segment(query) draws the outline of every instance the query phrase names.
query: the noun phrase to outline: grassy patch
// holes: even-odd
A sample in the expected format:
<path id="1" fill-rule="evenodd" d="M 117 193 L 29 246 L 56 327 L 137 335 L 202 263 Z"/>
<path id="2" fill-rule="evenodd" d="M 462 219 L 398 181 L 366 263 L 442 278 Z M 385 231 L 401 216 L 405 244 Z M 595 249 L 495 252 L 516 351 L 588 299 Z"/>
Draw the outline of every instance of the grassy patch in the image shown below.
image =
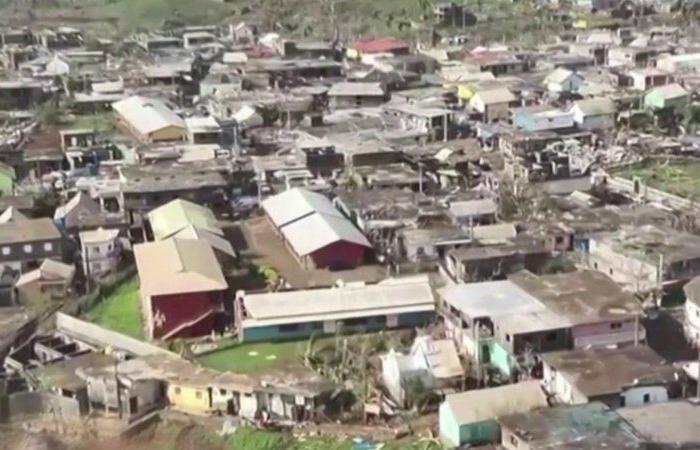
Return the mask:
<path id="1" fill-rule="evenodd" d="M 663 191 L 693 200 L 700 200 L 700 161 L 692 160 L 663 160 L 655 159 L 624 167 L 612 173 L 616 175 L 631 180 L 637 177 L 645 184 L 652 188 L 659 189 Z"/>
<path id="2" fill-rule="evenodd" d="M 258 373 L 269 369 L 286 367 L 299 364 L 299 360 L 307 345 L 307 339 L 302 341 L 245 343 L 236 345 L 197 357 L 199 362 L 204 365 L 222 371 L 231 371 L 241 373 Z"/>
<path id="3" fill-rule="evenodd" d="M 123 282 L 108 296 L 100 301 L 87 315 L 88 320 L 109 329 L 140 339 L 145 337 L 140 307 L 138 277 L 133 277 Z"/>
<path id="4" fill-rule="evenodd" d="M 76 115 L 74 120 L 70 124 L 69 129 L 89 129 L 103 132 L 113 130 L 115 127 L 113 115 L 109 112 L 101 113 L 86 115 Z"/>

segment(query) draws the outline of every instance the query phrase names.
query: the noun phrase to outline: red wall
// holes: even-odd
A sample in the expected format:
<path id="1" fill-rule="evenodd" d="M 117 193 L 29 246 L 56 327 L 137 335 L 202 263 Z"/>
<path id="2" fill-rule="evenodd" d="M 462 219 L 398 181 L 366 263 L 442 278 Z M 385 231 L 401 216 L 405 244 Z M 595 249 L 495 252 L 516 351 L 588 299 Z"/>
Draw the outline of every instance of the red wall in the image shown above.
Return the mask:
<path id="1" fill-rule="evenodd" d="M 221 306 L 220 300 L 221 296 L 219 292 L 198 292 L 156 296 L 151 296 L 151 306 L 154 318 L 153 329 L 153 338 L 159 338 L 180 325 L 196 318 L 213 309 L 219 310 Z M 191 327 L 182 330 L 174 337 L 192 337 L 205 335 L 210 333 L 214 327 L 216 314 L 211 314 Z M 156 314 L 165 316 L 165 320 L 159 328 L 159 322 L 155 319 Z"/>
<path id="2" fill-rule="evenodd" d="M 353 243 L 345 241 L 338 241 L 318 250 L 310 255 L 314 263 L 317 268 L 328 268 L 336 270 L 354 268 L 362 264 L 366 258 L 368 250 L 366 247 Z"/>

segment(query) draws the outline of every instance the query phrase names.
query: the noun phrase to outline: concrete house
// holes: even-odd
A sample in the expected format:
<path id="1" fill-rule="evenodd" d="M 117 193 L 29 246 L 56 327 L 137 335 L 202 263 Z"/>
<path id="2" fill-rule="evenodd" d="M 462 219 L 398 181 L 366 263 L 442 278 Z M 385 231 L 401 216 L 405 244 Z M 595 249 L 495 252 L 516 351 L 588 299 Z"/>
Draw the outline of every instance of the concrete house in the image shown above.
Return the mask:
<path id="1" fill-rule="evenodd" d="M 700 274 L 700 238 L 694 235 L 667 228 L 661 228 L 651 225 L 637 226 L 624 226 L 616 231 L 596 233 L 589 236 L 587 246 L 582 255 L 587 265 L 591 268 L 603 272 L 630 292 L 648 292 L 654 289 L 671 287 L 687 281 Z"/>
<path id="2" fill-rule="evenodd" d="M 577 73 L 562 67 L 560 67 L 551 72 L 545 79 L 543 83 L 549 92 L 555 93 L 576 92 L 580 86 L 585 82 L 584 77 Z"/>
<path id="3" fill-rule="evenodd" d="M 403 278 L 390 278 L 375 284 L 349 284 L 342 287 L 255 294 L 238 293 L 236 297 L 235 324 L 240 339 L 248 341 L 280 339 L 294 339 L 305 338 L 315 333 L 332 334 L 341 329 L 352 331 L 364 331 L 418 326 L 427 323 L 434 318 L 435 304 L 428 278 L 422 275 Z"/>
<path id="4" fill-rule="evenodd" d="M 548 394 L 557 402 L 567 404 L 578 404 L 599 401 L 613 408 L 624 406 L 634 406 L 650 403 L 666 401 L 680 394 L 679 370 L 668 364 L 649 347 L 641 345 L 614 349 L 603 348 L 593 349 L 583 349 L 546 353 L 542 355 L 543 367 L 543 385 Z"/>
<path id="5" fill-rule="evenodd" d="M 99 228 L 96 230 L 82 231 L 79 235 L 83 268 L 83 273 L 89 277 L 97 277 L 114 272 L 117 268 L 121 260 L 122 254 L 122 246 L 119 240 L 119 229 L 109 229 Z"/>
<path id="6" fill-rule="evenodd" d="M 627 75 L 630 77 L 631 85 L 634 89 L 641 91 L 646 91 L 653 88 L 663 86 L 672 83 L 673 79 L 672 75 L 662 70 L 655 68 L 646 68 L 642 69 L 631 70 Z"/>
<path id="7" fill-rule="evenodd" d="M 321 268 L 344 269 L 357 267 L 365 261 L 371 249 L 371 245 L 364 235 L 334 207 L 331 201 L 324 196 L 301 188 L 293 188 L 263 201 L 262 206 L 269 221 L 299 263 L 306 268 Z"/>
<path id="8" fill-rule="evenodd" d="M 505 450 L 573 449 L 592 449 L 632 449 L 643 448 L 641 436 L 617 413 L 598 401 L 582 405 L 535 409 L 525 412 L 498 417 L 501 434 L 499 443 Z"/>
<path id="9" fill-rule="evenodd" d="M 348 58 L 355 59 L 360 59 L 363 55 L 367 55 L 385 53 L 389 53 L 395 55 L 402 55 L 409 54 L 410 50 L 410 47 L 408 43 L 399 39 L 388 37 L 387 38 L 369 39 L 359 39 L 352 42 L 346 47 L 346 54 Z"/>
<path id="10" fill-rule="evenodd" d="M 529 107 L 519 108 L 513 110 L 513 124 L 519 128 L 527 132 L 548 131 L 563 130 L 573 128 L 575 124 L 574 120 L 574 116 L 572 112 L 563 111 L 547 105 L 538 105 Z"/>
<path id="11" fill-rule="evenodd" d="M 76 269 L 74 266 L 50 259 L 45 259 L 39 267 L 33 270 L 26 272 L 20 276 L 15 285 L 17 293 L 17 298 L 23 303 L 41 301 L 42 304 L 50 304 L 54 302 L 65 300 L 71 292 Z"/>
<path id="12" fill-rule="evenodd" d="M 223 294 L 229 288 L 211 247 L 206 241 L 200 240 L 171 238 L 161 241 L 134 245 L 134 253 L 140 281 L 140 293 L 144 318 L 148 335 L 150 339 L 166 339 L 182 336 L 199 336 L 210 333 L 214 329 L 217 317 L 222 310 Z"/>
<path id="13" fill-rule="evenodd" d="M 613 128 L 615 123 L 615 119 L 616 107 L 612 100 L 605 98 L 589 98 L 591 99 L 580 100 L 576 101 L 568 111 L 573 114 L 574 121 L 579 128 L 585 130 L 605 130 Z"/>
<path id="14" fill-rule="evenodd" d="M 354 82 L 344 81 L 333 84 L 327 93 L 330 107 L 334 109 L 343 109 L 379 106 L 388 100 L 388 95 L 383 85 L 378 82 Z"/>
<path id="15" fill-rule="evenodd" d="M 175 142 L 187 140 L 187 127 L 185 121 L 164 103 L 158 100 L 137 96 L 133 96 L 112 104 L 115 117 L 119 125 L 123 127 L 138 140 L 144 143 Z"/>
<path id="16" fill-rule="evenodd" d="M 492 88 L 475 91 L 473 96 L 469 99 L 469 107 L 481 115 L 481 119 L 485 122 L 490 122 L 507 119 L 510 114 L 510 106 L 517 101 L 517 97 L 506 87 Z"/>
<path id="17" fill-rule="evenodd" d="M 686 107 L 690 101 L 690 93 L 677 83 L 656 87 L 644 95 L 644 106 L 649 109 L 656 111 L 661 110 L 677 110 Z"/>
<path id="18" fill-rule="evenodd" d="M 440 406 L 439 413 L 439 432 L 441 442 L 449 448 L 498 442 L 500 434 L 499 426 L 496 420 L 500 416 L 518 413 L 525 413 L 536 408 L 547 407 L 547 399 L 537 380 L 533 380 L 514 384 L 491 388 L 487 388 L 448 395 Z"/>
<path id="19" fill-rule="evenodd" d="M 37 268 L 43 260 L 48 259 L 63 260 L 63 236 L 50 218 L 40 218 L 8 222 L 0 224 L 0 263 L 8 265 L 15 270 L 23 272 Z"/>

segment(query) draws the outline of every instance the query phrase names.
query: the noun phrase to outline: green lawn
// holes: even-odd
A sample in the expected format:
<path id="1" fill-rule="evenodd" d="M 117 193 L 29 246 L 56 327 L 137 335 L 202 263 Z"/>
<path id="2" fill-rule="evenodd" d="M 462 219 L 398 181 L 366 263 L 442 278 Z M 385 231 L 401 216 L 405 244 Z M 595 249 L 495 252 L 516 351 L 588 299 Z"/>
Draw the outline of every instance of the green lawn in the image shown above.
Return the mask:
<path id="1" fill-rule="evenodd" d="M 89 129 L 104 132 L 113 130 L 115 127 L 113 114 L 108 112 L 100 113 L 85 115 L 76 115 L 74 121 L 70 124 L 69 129 Z"/>
<path id="2" fill-rule="evenodd" d="M 258 373 L 266 370 L 299 364 L 300 358 L 306 350 L 307 340 L 302 341 L 245 343 L 236 345 L 197 357 L 200 363 L 211 368 L 223 371 L 231 371 L 239 373 Z"/>
<path id="3" fill-rule="evenodd" d="M 135 276 L 120 284 L 112 293 L 97 304 L 87 315 L 88 320 L 104 327 L 143 340 L 145 336 L 144 332 L 140 306 L 138 278 Z"/>
<path id="4" fill-rule="evenodd" d="M 643 183 L 652 188 L 658 189 L 693 200 L 700 200 L 700 160 L 677 160 L 653 159 L 621 168 L 613 173 L 617 176 L 632 180 L 635 177 L 639 177 Z"/>

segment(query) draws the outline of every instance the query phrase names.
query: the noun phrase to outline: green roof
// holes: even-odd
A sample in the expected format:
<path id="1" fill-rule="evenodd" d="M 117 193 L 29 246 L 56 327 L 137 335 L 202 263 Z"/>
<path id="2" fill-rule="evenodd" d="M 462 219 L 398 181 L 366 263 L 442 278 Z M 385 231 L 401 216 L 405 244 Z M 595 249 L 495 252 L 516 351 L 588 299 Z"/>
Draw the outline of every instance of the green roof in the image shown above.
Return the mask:
<path id="1" fill-rule="evenodd" d="M 207 208 L 185 200 L 177 199 L 166 204 L 151 211 L 148 216 L 155 240 L 162 240 L 172 236 L 189 226 L 193 226 L 201 230 L 205 230 L 218 235 L 223 234 L 212 211 Z"/>

